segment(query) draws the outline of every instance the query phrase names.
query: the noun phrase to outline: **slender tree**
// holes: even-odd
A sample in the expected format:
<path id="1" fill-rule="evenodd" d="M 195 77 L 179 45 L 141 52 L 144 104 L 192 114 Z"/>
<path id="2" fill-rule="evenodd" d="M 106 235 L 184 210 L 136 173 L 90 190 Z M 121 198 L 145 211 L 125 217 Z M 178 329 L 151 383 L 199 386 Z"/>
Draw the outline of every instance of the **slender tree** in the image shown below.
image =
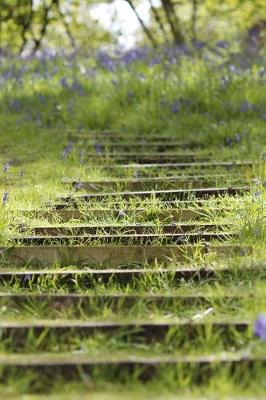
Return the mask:
<path id="1" fill-rule="evenodd" d="M 144 32 L 148 39 L 154 47 L 157 47 L 157 43 L 153 35 L 150 30 L 146 25 L 137 11 L 135 6 L 134 5 L 132 0 L 125 0 L 128 4 L 134 13 L 140 24 Z"/>
<path id="2" fill-rule="evenodd" d="M 164 39 L 167 40 L 167 31 L 165 27 L 161 17 L 160 14 L 157 9 L 153 4 L 152 0 L 149 0 L 150 8 L 153 16 L 162 34 Z"/>
<path id="3" fill-rule="evenodd" d="M 178 18 L 176 12 L 175 8 L 175 4 L 170 0 L 161 0 L 162 6 L 165 13 L 166 19 L 172 33 L 173 41 L 176 43 L 183 43 L 184 41 L 184 37 L 180 29 L 180 26 Z"/>

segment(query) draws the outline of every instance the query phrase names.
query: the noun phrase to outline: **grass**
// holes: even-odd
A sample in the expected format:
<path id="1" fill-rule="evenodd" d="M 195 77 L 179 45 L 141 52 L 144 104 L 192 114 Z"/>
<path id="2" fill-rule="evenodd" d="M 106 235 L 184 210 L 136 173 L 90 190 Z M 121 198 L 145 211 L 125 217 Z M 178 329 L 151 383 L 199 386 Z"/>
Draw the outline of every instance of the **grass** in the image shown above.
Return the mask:
<path id="1" fill-rule="evenodd" d="M 19 335 L 2 335 L 0 350 L 1 355 L 14 353 L 31 354 L 73 352 L 102 357 L 106 354 L 119 355 L 193 355 L 222 353 L 265 354 L 265 344 L 253 336 L 253 325 L 258 313 L 266 311 L 265 292 L 265 181 L 266 177 L 265 162 L 266 141 L 265 130 L 265 77 L 259 60 L 247 69 L 230 67 L 230 62 L 217 57 L 212 62 L 200 57 L 182 57 L 175 66 L 166 61 L 152 66 L 144 62 L 135 62 L 124 68 L 118 65 L 112 72 L 95 65 L 94 60 L 75 55 L 72 59 L 36 60 L 2 59 L 0 67 L 3 76 L 9 75 L 0 81 L 0 164 L 11 162 L 6 171 L 0 171 L 0 193 L 7 193 L 7 201 L 0 206 L 0 246 L 4 247 L 14 245 L 13 237 L 29 236 L 36 227 L 58 227 L 97 226 L 97 232 L 104 236 L 104 227 L 112 225 L 117 230 L 131 224 L 152 225 L 153 231 L 161 233 L 164 224 L 175 222 L 179 227 L 182 210 L 190 208 L 203 214 L 196 220 L 194 215 L 181 223 L 194 224 L 211 223 L 225 225 L 229 222 L 238 234 L 235 243 L 254 246 L 253 255 L 243 257 L 196 253 L 193 257 L 187 253 L 181 264 L 168 258 L 167 269 L 210 266 L 217 270 L 226 266 L 231 267 L 233 273 L 198 282 L 182 280 L 163 274 L 164 265 L 157 261 L 147 264 L 124 263 L 116 268 L 151 268 L 162 272 L 156 276 L 149 273 L 128 283 L 117 283 L 114 277 L 106 282 L 73 274 L 71 280 L 63 281 L 50 274 L 34 279 L 30 276 L 1 282 L 0 315 L 3 321 L 47 320 L 118 321 L 147 320 L 152 321 L 205 321 L 207 326 L 189 341 L 185 330 L 174 330 L 163 340 L 147 343 L 135 339 L 131 332 L 122 331 L 111 334 L 97 334 L 90 337 L 66 333 L 61 336 L 48 329 L 38 334 L 31 329 L 21 339 Z M 70 380 L 60 374 L 42 373 L 38 370 L 0 367 L 1 394 L 8 399 L 20 394 L 24 399 L 59 398 L 83 399 L 155 398 L 222 399 L 263 398 L 265 391 L 264 365 L 256 363 L 251 369 L 241 365 L 234 369 L 215 364 L 201 375 L 194 365 L 159 368 L 154 379 L 144 384 L 139 381 L 140 370 L 136 369 L 131 373 L 121 370 L 116 376 L 111 368 L 94 368 L 90 374 L 79 368 Z M 127 179 L 151 177 L 187 176 L 221 174 L 212 184 L 231 186 L 232 174 L 239 174 L 250 189 L 244 196 L 211 198 L 200 203 L 192 196 L 185 202 L 167 203 L 153 196 L 148 199 L 131 198 L 128 202 L 118 196 L 100 201 L 78 202 L 75 211 L 79 211 L 78 218 L 66 220 L 52 206 L 60 202 L 59 197 L 78 196 L 87 190 L 78 191 L 63 181 L 94 181 L 115 180 L 112 188 L 101 186 L 100 192 L 128 190 Z M 103 143 L 113 145 L 112 132 L 121 135 L 120 143 L 125 143 L 126 150 L 132 153 L 146 152 L 152 155 L 154 148 L 139 144 L 143 138 L 148 141 L 155 134 L 161 143 L 168 134 L 175 142 L 203 144 L 192 149 L 203 157 L 210 153 L 213 160 L 234 161 L 250 160 L 253 167 L 201 168 L 174 169 L 170 167 L 110 168 L 114 161 L 103 162 L 101 155 Z M 55 294 L 119 295 L 206 296 L 207 301 L 164 300 L 160 303 L 142 298 L 129 305 L 123 298 L 116 302 L 98 299 L 56 302 L 48 298 L 41 300 L 33 296 Z M 212 330 L 211 321 L 249 320 L 251 326 L 245 334 L 231 330 L 227 337 Z M 50 270 L 86 269 L 96 267 L 88 263 L 72 264 L 67 259 L 63 265 L 49 265 Z M 191 184 L 173 184 L 163 182 L 157 188 L 189 188 Z M 6 260 L 1 260 L 2 271 L 20 269 Z M 25 272 L 45 267 L 25 262 L 21 267 Z M 181 146 L 175 150 L 183 155 L 191 151 Z M 156 185 L 143 183 L 143 189 L 154 189 Z M 6 294 L 32 296 L 14 299 Z M 73 205 L 68 204 L 65 211 L 73 209 Z M 249 267 L 259 267 L 253 272 Z"/>

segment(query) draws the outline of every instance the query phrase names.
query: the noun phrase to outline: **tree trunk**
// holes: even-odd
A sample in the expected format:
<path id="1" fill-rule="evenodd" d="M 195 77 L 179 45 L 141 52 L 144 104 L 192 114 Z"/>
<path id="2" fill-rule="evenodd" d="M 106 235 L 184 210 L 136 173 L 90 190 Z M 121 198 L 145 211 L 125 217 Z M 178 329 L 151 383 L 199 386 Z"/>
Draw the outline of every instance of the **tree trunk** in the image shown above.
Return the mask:
<path id="1" fill-rule="evenodd" d="M 44 8 L 44 12 L 41 30 L 40 33 L 39 38 L 36 39 L 35 37 L 34 41 L 34 45 L 33 54 L 40 48 L 41 44 L 42 41 L 46 33 L 48 25 L 49 25 L 49 13 L 52 8 L 56 3 L 57 0 L 51 0 L 51 1 L 50 5 L 46 6 L 45 4 Z"/>
<path id="2" fill-rule="evenodd" d="M 22 44 L 19 51 L 22 53 L 27 43 L 27 39 L 26 35 L 29 30 L 30 30 L 34 14 L 33 5 L 33 0 L 31 0 L 30 3 L 30 9 L 29 14 L 25 19 L 24 25 L 22 27 L 21 38 L 22 36 Z"/>
<path id="3" fill-rule="evenodd" d="M 133 0 L 126 0 L 126 1 L 129 5 L 137 18 L 144 32 L 151 43 L 154 47 L 157 47 L 157 43 L 152 34 L 141 18 L 136 9 L 132 1 Z"/>
<path id="4" fill-rule="evenodd" d="M 184 38 L 183 35 L 180 30 L 179 25 L 178 18 L 175 11 L 175 7 L 171 0 L 162 0 L 162 4 L 166 17 L 168 23 L 170 27 L 174 41 L 174 42 L 179 44 L 184 42 Z"/>
<path id="5" fill-rule="evenodd" d="M 161 20 L 161 18 L 157 9 L 157 8 L 153 6 L 152 0 L 149 0 L 149 2 L 154 18 L 158 25 L 165 39 L 167 38 L 167 33 L 163 24 Z"/>

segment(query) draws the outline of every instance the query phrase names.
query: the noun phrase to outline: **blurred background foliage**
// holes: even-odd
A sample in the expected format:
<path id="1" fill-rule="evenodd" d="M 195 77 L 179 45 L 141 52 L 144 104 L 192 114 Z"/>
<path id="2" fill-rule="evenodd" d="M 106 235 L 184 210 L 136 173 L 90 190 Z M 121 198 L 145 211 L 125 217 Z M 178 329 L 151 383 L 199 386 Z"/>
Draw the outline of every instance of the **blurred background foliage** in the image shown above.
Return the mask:
<path id="1" fill-rule="evenodd" d="M 133 16 L 139 23 L 139 30 L 136 45 L 150 45 L 157 47 L 163 44 L 176 44 L 181 45 L 190 43 L 199 46 L 206 43 L 220 42 L 220 48 L 227 47 L 227 41 L 235 40 L 254 50 L 260 50 L 266 40 L 266 0 L 132 0 L 114 0 L 126 3 Z M 107 4 L 111 7 L 114 2 L 105 2 L 94 0 L 1 0 L 0 9 L 0 47 L 3 52 L 33 53 L 43 48 L 62 48 L 67 51 L 78 50 L 86 52 L 102 46 L 117 45 L 119 33 L 106 28 L 101 22 L 101 17 L 97 20 L 91 15 L 91 10 L 101 4 Z M 148 7 L 150 17 L 144 19 L 139 7 L 144 1 Z"/>

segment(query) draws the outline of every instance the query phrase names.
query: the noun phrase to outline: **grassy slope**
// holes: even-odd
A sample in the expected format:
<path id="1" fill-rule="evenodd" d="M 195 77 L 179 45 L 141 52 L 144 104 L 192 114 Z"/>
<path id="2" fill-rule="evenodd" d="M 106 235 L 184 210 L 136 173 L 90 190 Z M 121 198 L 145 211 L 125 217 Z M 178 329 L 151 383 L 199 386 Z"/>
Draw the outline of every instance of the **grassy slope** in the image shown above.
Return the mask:
<path id="1" fill-rule="evenodd" d="M 265 79 L 258 64 L 246 71 L 215 63 L 205 62 L 199 59 L 182 59 L 178 65 L 158 65 L 132 64 L 127 68 L 119 68 L 115 71 L 93 70 L 91 60 L 75 59 L 68 62 L 60 60 L 41 63 L 37 61 L 4 61 L 1 66 L 2 73 L 10 72 L 10 76 L 1 81 L 0 158 L 1 163 L 13 160 L 7 173 L 1 173 L 0 192 L 8 191 L 8 202 L 0 208 L 0 241 L 5 245 L 14 231 L 14 210 L 40 208 L 60 193 L 68 193 L 69 189 L 61 184 L 62 178 L 71 176 L 95 178 L 105 176 L 96 168 L 86 169 L 82 149 L 74 148 L 66 159 L 62 159 L 63 151 L 69 142 L 67 130 L 118 130 L 126 137 L 136 134 L 148 135 L 153 132 L 171 133 L 179 140 L 204 142 L 208 148 L 213 150 L 217 159 L 251 159 L 258 161 L 266 149 L 265 120 L 265 106 L 266 100 Z M 258 182 L 250 181 L 251 193 L 244 201 L 224 201 L 232 207 L 235 225 L 241 232 L 241 242 L 254 244 L 256 248 L 254 261 L 234 261 L 235 265 L 242 267 L 265 259 L 264 194 L 265 166 L 261 163 L 253 170 Z M 238 393 L 250 386 L 249 391 L 254 394 L 264 393 L 262 371 L 253 371 L 253 383 L 250 387 L 251 376 L 245 373 L 238 387 L 225 371 L 223 377 L 218 373 L 205 389 L 193 389 L 198 396 L 202 390 L 210 395 L 218 390 L 221 396 L 233 392 Z M 162 374 L 159 387 L 173 391 L 178 387 L 188 391 L 192 374 L 181 370 L 177 375 Z M 39 390 L 33 376 L 10 378 L 11 393 Z M 251 301 L 237 309 L 231 308 L 232 315 L 242 315 L 254 319 L 257 312 L 266 308 L 265 301 L 261 295 L 255 304 Z M 229 293 L 233 287 L 257 288 L 257 294 L 264 292 L 265 284 L 258 285 L 256 277 L 240 280 L 236 277 L 226 288 Z M 137 382 L 126 383 L 140 398 L 149 397 L 157 390 L 154 381 L 143 394 Z M 134 292 L 154 290 L 154 283 L 145 282 L 137 287 L 127 289 Z M 30 226 L 50 223 L 45 220 L 25 218 L 24 222 Z M 32 316 L 40 315 L 42 311 L 31 306 L 23 315 Z M 17 315 L 12 308 L 2 309 L 1 314 L 12 318 Z M 223 316 L 228 308 L 216 306 L 216 316 Z M 210 337 L 205 346 L 210 350 L 218 344 Z M 158 290 L 171 290 L 171 283 L 167 286 L 159 281 Z M 103 338 L 86 345 L 101 348 Z M 43 282 L 39 289 L 35 287 L 34 292 L 47 288 L 47 282 Z M 96 377 L 97 387 L 103 386 L 102 377 Z M 34 340 L 25 346 L 37 350 Z M 122 290 L 111 285 L 108 290 L 112 292 Z M 61 390 L 61 382 L 57 381 L 54 390 Z M 210 292 L 217 292 L 220 287 L 211 287 Z M 94 398 L 104 398 L 105 394 L 96 394 Z M 21 221 L 21 216 L 17 212 L 15 221 Z M 105 315 L 112 316 L 112 312 L 104 309 Z M 142 309 L 135 316 L 145 315 Z M 247 338 L 252 343 L 252 331 Z M 119 349 L 119 340 L 113 347 Z M 51 291 L 57 287 L 49 284 Z M 39 383 L 39 387 L 44 387 L 44 382 Z M 224 260 L 210 260 L 218 263 Z M 50 343 L 43 343 L 48 349 Z M 154 352 L 153 348 L 143 349 Z M 200 257 L 198 265 L 204 261 Z M 152 318 L 157 316 L 157 309 Z M 111 218 L 108 223 L 115 222 Z"/>

